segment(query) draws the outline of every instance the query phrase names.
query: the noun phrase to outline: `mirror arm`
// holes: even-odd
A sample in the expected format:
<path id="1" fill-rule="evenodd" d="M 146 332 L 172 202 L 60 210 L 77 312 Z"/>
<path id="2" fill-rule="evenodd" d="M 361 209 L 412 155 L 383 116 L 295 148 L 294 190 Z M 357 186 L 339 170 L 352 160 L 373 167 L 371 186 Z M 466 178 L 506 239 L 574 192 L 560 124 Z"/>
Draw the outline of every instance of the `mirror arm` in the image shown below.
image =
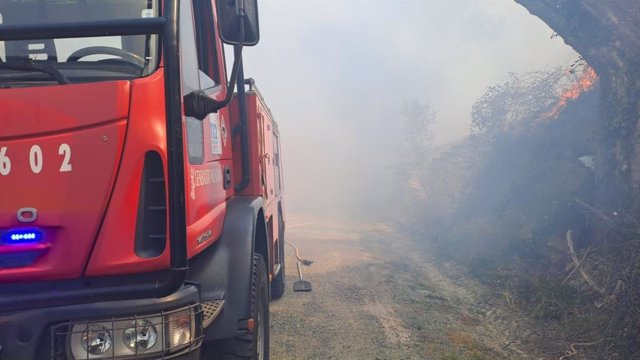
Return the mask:
<path id="1" fill-rule="evenodd" d="M 227 88 L 226 98 L 220 101 L 210 98 L 203 90 L 196 90 L 183 97 L 185 115 L 200 120 L 204 120 L 210 113 L 214 113 L 228 105 L 232 98 L 234 91 L 234 87 L 237 83 L 237 79 L 242 58 L 243 40 L 238 45 L 234 45 L 234 61 L 232 71 Z M 240 39 L 244 39 L 245 33 L 244 24 L 245 18 L 244 5 L 244 1 L 240 1 L 240 5 L 238 19 L 239 31 Z M 237 86 L 245 86 L 239 84 Z"/>
<path id="2" fill-rule="evenodd" d="M 242 57 L 242 45 L 234 45 L 234 61 L 225 99 L 221 101 L 211 98 L 203 90 L 196 90 L 183 97 L 185 115 L 200 120 L 204 120 L 210 113 L 214 113 L 228 105 L 232 98 L 234 93 L 234 89 L 238 75 L 238 71 Z"/>
<path id="3" fill-rule="evenodd" d="M 244 18 L 245 14 L 244 0 L 239 0 L 241 1 L 237 1 L 237 3 L 238 9 L 237 9 L 239 17 Z M 243 40 L 244 36 L 242 36 L 239 38 Z"/>

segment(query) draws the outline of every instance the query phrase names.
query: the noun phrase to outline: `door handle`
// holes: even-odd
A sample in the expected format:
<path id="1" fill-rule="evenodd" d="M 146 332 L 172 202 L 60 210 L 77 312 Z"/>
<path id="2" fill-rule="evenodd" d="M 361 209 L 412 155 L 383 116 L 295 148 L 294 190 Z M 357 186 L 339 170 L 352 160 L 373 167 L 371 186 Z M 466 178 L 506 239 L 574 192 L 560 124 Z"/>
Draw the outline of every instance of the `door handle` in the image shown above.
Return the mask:
<path id="1" fill-rule="evenodd" d="M 231 173 L 231 169 L 229 167 L 225 167 L 224 170 L 224 189 L 227 190 L 231 187 L 232 179 Z"/>

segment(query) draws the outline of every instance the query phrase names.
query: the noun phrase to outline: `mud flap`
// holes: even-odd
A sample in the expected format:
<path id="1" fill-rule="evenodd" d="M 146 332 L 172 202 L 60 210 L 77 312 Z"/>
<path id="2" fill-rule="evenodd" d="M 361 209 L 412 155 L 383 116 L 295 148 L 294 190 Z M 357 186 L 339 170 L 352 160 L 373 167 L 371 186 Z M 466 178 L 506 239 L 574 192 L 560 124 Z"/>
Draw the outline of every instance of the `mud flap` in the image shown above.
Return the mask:
<path id="1" fill-rule="evenodd" d="M 236 197 L 228 201 L 222 236 L 213 245 L 194 258 L 191 262 L 187 277 L 188 281 L 197 284 L 200 289 L 202 303 L 217 300 L 224 300 L 225 305 L 219 315 L 210 326 L 205 329 L 205 341 L 233 337 L 248 332 L 246 321 L 252 312 L 250 308 L 252 265 L 254 241 L 258 214 L 263 205 L 263 199 L 259 197 Z"/>

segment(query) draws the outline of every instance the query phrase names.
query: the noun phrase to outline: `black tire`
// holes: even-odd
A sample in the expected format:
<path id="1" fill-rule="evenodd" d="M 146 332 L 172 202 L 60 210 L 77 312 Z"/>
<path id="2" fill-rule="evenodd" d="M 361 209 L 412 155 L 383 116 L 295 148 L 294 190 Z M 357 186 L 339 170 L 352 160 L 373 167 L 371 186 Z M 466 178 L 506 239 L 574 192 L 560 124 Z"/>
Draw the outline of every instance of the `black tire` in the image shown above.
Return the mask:
<path id="1" fill-rule="evenodd" d="M 259 254 L 254 253 L 253 258 L 252 284 L 251 303 L 251 316 L 254 320 L 255 325 L 253 331 L 246 334 L 227 339 L 217 341 L 205 345 L 202 358 L 204 360 L 269 360 L 269 293 L 266 266 L 263 257 Z"/>
<path id="2" fill-rule="evenodd" d="M 280 212 L 278 217 L 279 224 L 278 245 L 279 259 L 281 259 L 281 265 L 279 273 L 276 276 L 271 283 L 270 287 L 271 293 L 271 299 L 278 299 L 282 297 L 285 291 L 286 286 L 285 281 L 285 251 L 284 228 L 284 223 L 282 220 L 282 215 Z"/>

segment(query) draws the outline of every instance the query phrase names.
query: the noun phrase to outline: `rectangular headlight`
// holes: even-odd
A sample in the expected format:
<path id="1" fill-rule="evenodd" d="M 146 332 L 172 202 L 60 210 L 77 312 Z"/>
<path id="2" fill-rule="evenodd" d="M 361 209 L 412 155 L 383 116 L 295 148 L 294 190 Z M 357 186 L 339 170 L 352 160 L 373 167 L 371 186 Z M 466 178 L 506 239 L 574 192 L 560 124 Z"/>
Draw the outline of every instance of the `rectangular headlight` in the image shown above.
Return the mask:
<path id="1" fill-rule="evenodd" d="M 195 319 L 194 308 L 189 308 L 173 312 L 165 315 L 166 330 L 168 350 L 173 351 L 190 344 L 195 340 Z"/>

